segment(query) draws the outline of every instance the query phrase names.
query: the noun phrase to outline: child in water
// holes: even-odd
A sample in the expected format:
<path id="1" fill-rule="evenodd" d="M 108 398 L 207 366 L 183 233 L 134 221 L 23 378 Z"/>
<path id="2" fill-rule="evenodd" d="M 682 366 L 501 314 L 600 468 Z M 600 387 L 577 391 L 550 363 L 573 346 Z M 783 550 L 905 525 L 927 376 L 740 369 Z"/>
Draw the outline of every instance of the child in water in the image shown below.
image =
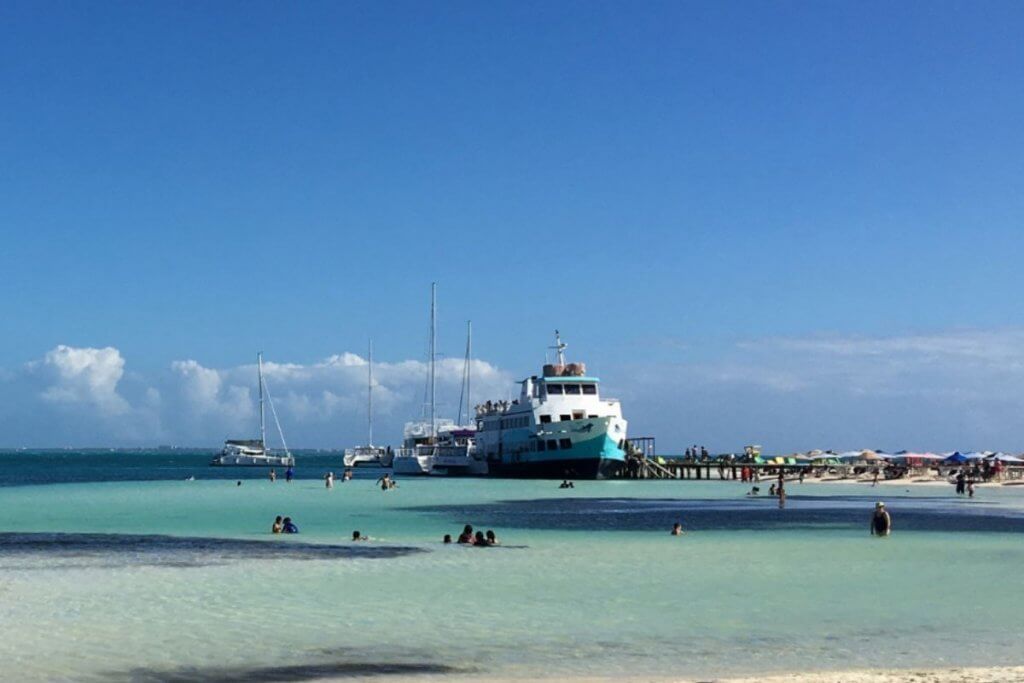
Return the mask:
<path id="1" fill-rule="evenodd" d="M 278 534 L 282 533 L 283 529 L 283 523 L 282 518 L 280 515 L 276 517 L 274 522 L 272 526 L 272 534 Z"/>

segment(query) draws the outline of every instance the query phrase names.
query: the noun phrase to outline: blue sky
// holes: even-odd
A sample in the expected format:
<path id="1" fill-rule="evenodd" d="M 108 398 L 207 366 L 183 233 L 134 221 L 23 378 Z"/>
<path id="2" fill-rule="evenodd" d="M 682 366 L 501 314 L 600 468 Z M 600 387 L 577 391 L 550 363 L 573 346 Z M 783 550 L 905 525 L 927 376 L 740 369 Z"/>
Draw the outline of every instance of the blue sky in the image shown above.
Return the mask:
<path id="1" fill-rule="evenodd" d="M 406 369 L 380 430 L 396 431 L 417 401 L 411 362 L 424 359 L 428 283 L 440 282 L 441 351 L 460 357 L 464 320 L 473 318 L 477 353 L 493 372 L 494 388 L 536 370 L 555 326 L 623 399 L 635 433 L 656 433 L 671 451 L 695 441 L 730 450 L 756 439 L 778 450 L 819 447 L 1024 447 L 1023 398 L 1015 388 L 1024 358 L 1012 350 L 1022 328 L 1019 274 L 1024 210 L 1023 9 L 1019 3 L 260 3 L 7 3 L 0 7 L 0 272 L 0 424 L 6 445 L 209 443 L 243 424 L 241 403 L 202 425 L 179 418 L 196 405 L 182 361 L 220 373 L 219 403 L 240 385 L 257 347 L 277 362 L 319 371 L 330 357 L 362 353 L 373 335 L 378 358 Z M 356 370 L 344 381 L 329 372 L 291 388 L 293 442 L 331 446 L 360 438 Z"/>

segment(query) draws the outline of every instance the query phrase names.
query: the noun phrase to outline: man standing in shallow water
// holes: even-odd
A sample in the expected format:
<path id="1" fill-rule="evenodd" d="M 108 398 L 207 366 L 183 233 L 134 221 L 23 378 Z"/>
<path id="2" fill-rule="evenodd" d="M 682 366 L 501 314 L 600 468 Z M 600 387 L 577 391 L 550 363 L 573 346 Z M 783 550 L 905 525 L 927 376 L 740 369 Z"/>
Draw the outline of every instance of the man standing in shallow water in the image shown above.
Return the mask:
<path id="1" fill-rule="evenodd" d="M 870 529 L 871 535 L 880 536 L 887 536 L 891 534 L 892 526 L 891 516 L 885 508 L 884 503 L 878 502 L 872 517 Z"/>

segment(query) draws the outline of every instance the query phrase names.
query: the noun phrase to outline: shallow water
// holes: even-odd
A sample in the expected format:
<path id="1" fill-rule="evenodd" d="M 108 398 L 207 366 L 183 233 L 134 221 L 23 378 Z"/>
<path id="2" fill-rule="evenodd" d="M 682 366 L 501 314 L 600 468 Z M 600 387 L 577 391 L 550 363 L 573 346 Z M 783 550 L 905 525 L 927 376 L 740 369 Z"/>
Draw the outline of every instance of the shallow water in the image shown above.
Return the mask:
<path id="1" fill-rule="evenodd" d="M 517 676 L 717 675 L 820 668 L 1017 663 L 1023 601 L 1013 583 L 1024 556 L 1024 491 L 981 488 L 975 501 L 956 500 L 946 488 L 793 485 L 785 511 L 769 498 L 749 499 L 740 484 L 713 482 L 578 482 L 575 490 L 558 490 L 555 482 L 484 480 L 402 479 L 398 490 L 383 493 L 365 478 L 326 490 L 318 479 L 284 481 L 204 479 L 209 470 L 197 469 L 198 481 L 183 481 L 181 468 L 163 480 L 138 462 L 131 466 L 151 481 L 102 481 L 103 467 L 92 467 L 92 482 L 0 487 L 0 657 L 11 680 L 306 680 L 322 677 L 382 677 L 423 673 Z M 457 534 L 465 522 L 496 530 L 505 547 L 481 549 L 440 544 L 443 533 Z M 878 496 L 883 496 L 894 516 L 895 534 L 883 540 L 868 536 L 868 517 Z M 303 531 L 296 537 L 273 537 L 267 532 L 276 514 L 291 515 Z M 689 530 L 681 539 L 666 533 L 676 519 Z M 353 528 L 371 537 L 368 543 L 348 543 Z M 124 478 L 114 457 L 109 478 Z"/>

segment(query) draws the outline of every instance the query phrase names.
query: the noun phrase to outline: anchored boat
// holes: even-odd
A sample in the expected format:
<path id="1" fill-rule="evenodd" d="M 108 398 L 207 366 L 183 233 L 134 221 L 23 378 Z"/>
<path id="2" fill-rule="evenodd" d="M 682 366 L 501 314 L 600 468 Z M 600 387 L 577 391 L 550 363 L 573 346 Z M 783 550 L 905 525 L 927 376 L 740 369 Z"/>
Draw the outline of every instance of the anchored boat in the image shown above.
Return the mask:
<path id="1" fill-rule="evenodd" d="M 373 345 L 371 339 L 368 345 L 368 386 L 367 395 L 368 435 L 367 446 L 358 446 L 344 450 L 343 463 L 346 468 L 363 466 L 372 467 L 390 467 L 392 463 L 392 453 L 390 448 L 373 445 Z"/>
<path id="2" fill-rule="evenodd" d="M 587 375 L 584 363 L 565 363 L 566 346 L 556 329 L 554 348 L 557 354 L 557 363 L 544 365 L 541 377 L 533 376 L 522 381 L 519 399 L 509 401 L 489 401 L 476 407 L 477 431 L 475 437 L 477 451 L 485 457 L 490 475 L 501 477 L 599 479 L 616 477 L 626 463 L 627 421 L 623 418 L 619 400 L 601 397 L 599 378 Z"/>
<path id="3" fill-rule="evenodd" d="M 259 439 L 226 439 L 223 449 L 211 462 L 211 466 L 293 467 L 296 461 L 287 447 L 262 371 L 262 353 L 258 353 L 257 359 L 259 394 Z M 275 454 L 266 447 L 265 410 L 265 395 L 280 436 L 284 452 Z"/>

